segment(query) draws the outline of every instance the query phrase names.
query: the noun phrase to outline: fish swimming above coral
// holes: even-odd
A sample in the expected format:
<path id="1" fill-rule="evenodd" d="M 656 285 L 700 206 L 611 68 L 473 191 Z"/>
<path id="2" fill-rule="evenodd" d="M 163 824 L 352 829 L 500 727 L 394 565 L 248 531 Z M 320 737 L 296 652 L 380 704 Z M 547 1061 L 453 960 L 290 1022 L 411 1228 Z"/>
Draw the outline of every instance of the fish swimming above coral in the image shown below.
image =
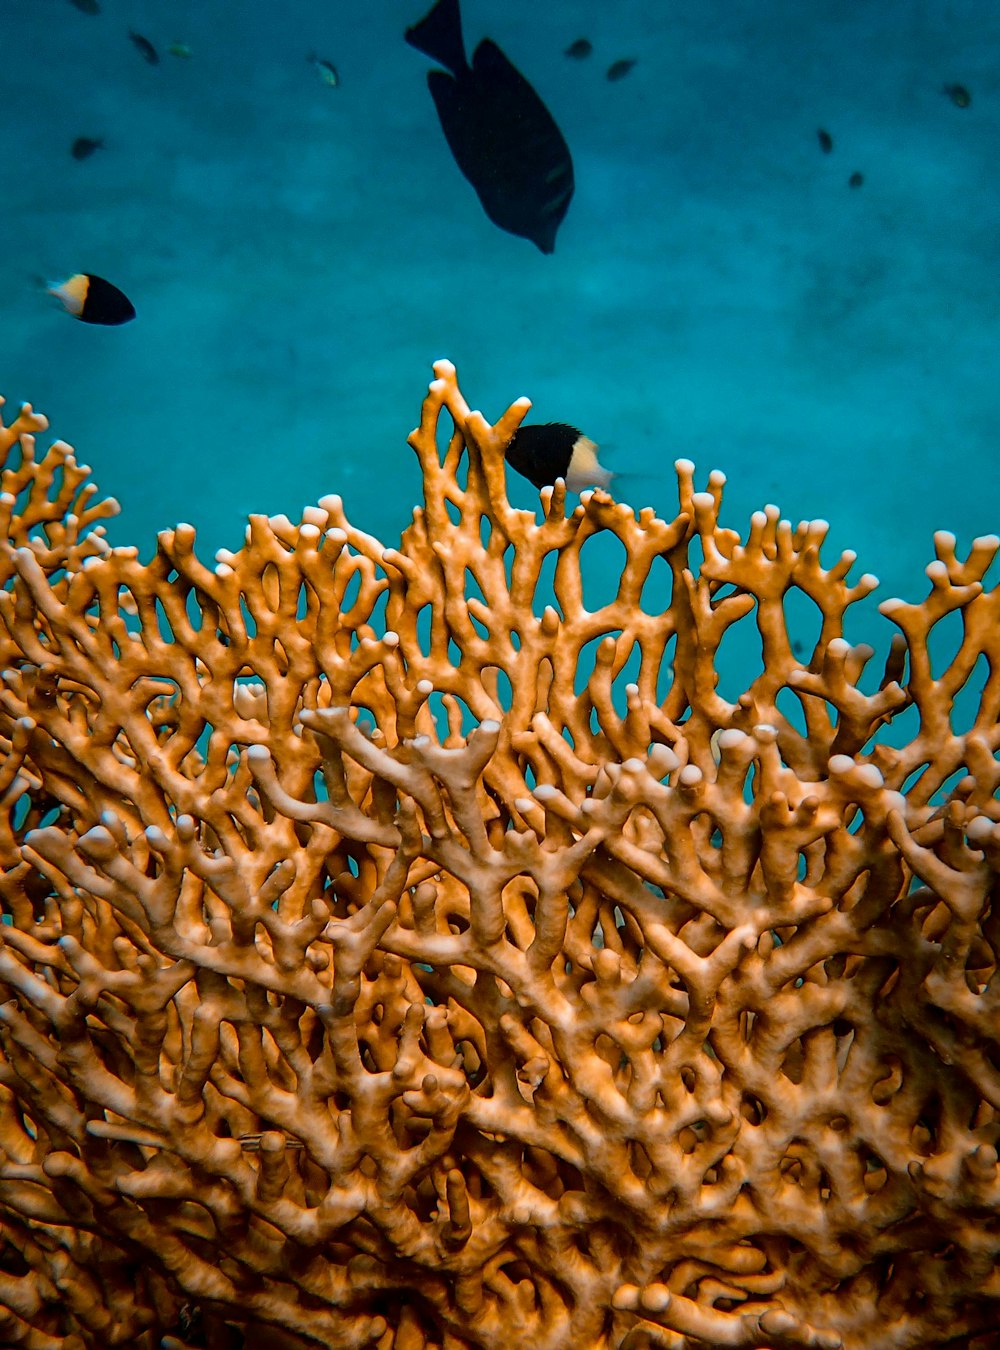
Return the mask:
<path id="1" fill-rule="evenodd" d="M 614 474 L 599 464 L 597 457 L 598 446 L 577 428 L 563 423 L 522 425 L 517 430 L 505 450 L 505 457 L 510 466 L 539 488 L 554 484 L 557 478 L 564 479 L 569 489 L 578 492 L 591 485 L 607 488 Z"/>
<path id="2" fill-rule="evenodd" d="M 49 293 L 59 299 L 66 311 L 85 323 L 107 326 L 116 326 L 129 322 L 137 316 L 132 303 L 120 289 L 105 279 L 94 274 L 79 273 L 58 284 L 53 284 L 47 287 Z"/>
<path id="3" fill-rule="evenodd" d="M 408 43 L 447 68 L 428 72 L 428 84 L 449 146 L 461 172 L 473 186 L 488 217 L 503 230 L 530 240 L 546 255 L 554 251 L 557 230 L 567 212 L 575 185 L 570 151 L 554 119 L 537 93 L 490 38 L 483 39 L 474 51 L 471 66 L 466 58 L 458 0 L 439 0 L 431 11 L 404 34 Z"/>

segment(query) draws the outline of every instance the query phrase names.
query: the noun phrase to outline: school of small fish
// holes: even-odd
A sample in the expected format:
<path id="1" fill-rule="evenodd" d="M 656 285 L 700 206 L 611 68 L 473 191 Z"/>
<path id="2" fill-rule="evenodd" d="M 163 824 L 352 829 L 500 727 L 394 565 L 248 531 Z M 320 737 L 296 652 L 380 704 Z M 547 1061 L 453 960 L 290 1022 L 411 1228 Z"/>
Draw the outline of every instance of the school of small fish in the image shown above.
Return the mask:
<path id="1" fill-rule="evenodd" d="M 427 83 L 445 139 L 459 170 L 474 189 L 486 215 L 500 229 L 533 242 L 544 255 L 554 253 L 557 232 L 568 211 L 576 185 L 570 148 L 542 97 L 494 41 L 484 36 L 467 59 L 459 0 L 437 0 L 429 12 L 404 32 L 405 41 L 438 64 L 426 74 Z M 563 478 L 573 491 L 592 484 L 607 488 L 613 475 L 599 464 L 596 444 L 569 423 L 522 425 L 505 452 L 511 466 L 539 488 Z M 77 319 L 93 325 L 120 326 L 135 318 L 135 306 L 116 285 L 93 273 L 79 272 L 46 288 Z M 342 85 L 339 70 L 329 59 L 312 50 L 305 58 L 322 84 L 334 90 Z M 82 163 L 108 147 L 102 135 L 80 134 L 73 139 L 68 153 Z M 126 35 L 139 57 L 152 68 L 162 65 L 159 49 L 147 35 L 130 29 Z M 616 56 L 604 68 L 606 82 L 619 83 L 638 65 L 634 56 Z M 949 80 L 940 89 L 957 109 L 970 109 L 973 100 L 967 85 Z M 580 63 L 594 56 L 594 43 L 580 35 L 563 48 L 564 57 Z M 166 44 L 165 53 L 179 60 L 191 59 L 194 50 L 177 39 Z M 75 9 L 89 16 L 101 15 L 100 0 L 67 0 Z M 834 154 L 834 136 L 825 126 L 815 132 L 822 154 Z M 846 180 L 851 189 L 860 189 L 866 180 L 861 170 L 853 169 Z"/>

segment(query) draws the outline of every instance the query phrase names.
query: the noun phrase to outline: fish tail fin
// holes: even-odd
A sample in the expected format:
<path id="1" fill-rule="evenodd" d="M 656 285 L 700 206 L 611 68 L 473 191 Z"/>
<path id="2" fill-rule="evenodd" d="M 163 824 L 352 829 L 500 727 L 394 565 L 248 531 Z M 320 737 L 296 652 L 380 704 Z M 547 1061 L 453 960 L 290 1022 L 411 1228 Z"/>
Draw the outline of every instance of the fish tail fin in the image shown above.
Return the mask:
<path id="1" fill-rule="evenodd" d="M 58 290 L 64 281 L 54 280 L 49 276 L 38 272 L 28 273 L 27 279 L 33 291 L 37 293 L 46 294 L 58 297 Z"/>
<path id="2" fill-rule="evenodd" d="M 438 61 L 455 76 L 468 68 L 462 32 L 459 0 L 439 0 L 432 10 L 420 21 L 406 30 L 405 39 L 409 45 Z"/>

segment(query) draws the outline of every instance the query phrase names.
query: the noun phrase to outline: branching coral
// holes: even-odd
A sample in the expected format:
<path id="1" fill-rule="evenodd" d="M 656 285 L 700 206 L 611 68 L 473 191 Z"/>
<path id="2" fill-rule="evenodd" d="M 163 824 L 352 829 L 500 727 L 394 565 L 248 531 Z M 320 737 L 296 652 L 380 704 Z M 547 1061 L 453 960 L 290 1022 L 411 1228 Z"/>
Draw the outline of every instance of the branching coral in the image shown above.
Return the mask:
<path id="1" fill-rule="evenodd" d="M 241 1328 L 248 1345 L 377 1347 L 381 1350 L 633 1350 L 711 1346 L 878 1349 L 1000 1342 L 1000 998 L 997 869 L 1000 862 L 1000 591 L 982 585 L 1000 540 L 978 539 L 965 559 L 941 533 L 925 601 L 881 606 L 899 630 L 880 679 L 866 676 L 873 652 L 844 640 L 845 613 L 876 584 L 847 581 L 854 555 L 823 565 L 824 522 L 789 526 L 772 507 L 754 516 L 746 540 L 719 523 L 723 476 L 696 492 L 692 465 L 678 462 L 680 512 L 668 522 L 593 492 L 568 514 L 562 485 L 542 492 L 542 518 L 508 504 L 502 450 L 529 405 L 521 399 L 493 427 L 464 403 L 451 364 L 440 362 L 412 439 L 426 495 L 396 550 L 353 528 L 336 496 L 291 521 L 251 517 L 244 547 L 206 567 L 186 525 L 162 534 L 152 562 L 105 543 L 87 474 L 60 443 L 36 461 L 30 408 L 4 429 L 0 817 L 0 1340 L 38 1350 L 231 1344 L 226 1327 Z M 760 667 L 735 702 L 720 692 L 721 644 L 755 633 Z M 586 557 L 615 540 L 624 559 L 614 595 L 597 605 Z M 788 614 L 804 595 L 820 620 L 801 661 Z M 443 456 L 436 440 L 444 409 L 455 424 Z"/>

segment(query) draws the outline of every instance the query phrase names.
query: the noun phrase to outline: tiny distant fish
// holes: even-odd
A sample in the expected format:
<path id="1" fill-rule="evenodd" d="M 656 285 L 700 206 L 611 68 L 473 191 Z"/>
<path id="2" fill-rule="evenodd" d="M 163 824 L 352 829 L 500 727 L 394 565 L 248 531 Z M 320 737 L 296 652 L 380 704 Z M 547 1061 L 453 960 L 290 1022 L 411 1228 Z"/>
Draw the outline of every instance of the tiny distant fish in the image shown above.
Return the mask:
<path id="1" fill-rule="evenodd" d="M 822 151 L 827 154 L 831 153 L 834 147 L 833 139 L 830 133 L 822 128 L 817 129 L 817 137 L 819 145 Z"/>
<path id="2" fill-rule="evenodd" d="M 859 171 L 853 171 L 848 180 L 848 184 L 850 188 L 855 189 L 860 188 L 864 182 L 864 175 Z"/>
<path id="3" fill-rule="evenodd" d="M 598 446 L 578 429 L 562 422 L 521 426 L 506 448 L 505 456 L 509 465 L 539 488 L 554 484 L 557 478 L 564 479 L 569 489 L 577 492 L 590 485 L 608 488 L 613 474 L 598 463 L 597 455 Z"/>
<path id="4" fill-rule="evenodd" d="M 565 56 L 575 59 L 583 59 L 592 54 L 593 48 L 592 44 L 587 38 L 581 37 L 572 42 L 564 51 Z"/>
<path id="5" fill-rule="evenodd" d="M 129 30 L 129 37 L 145 61 L 152 65 L 160 64 L 160 58 L 153 44 L 144 36 L 134 31 Z"/>
<path id="6" fill-rule="evenodd" d="M 105 145 L 103 139 L 80 136 L 73 141 L 70 152 L 73 159 L 80 161 L 88 158 Z"/>
<path id="7" fill-rule="evenodd" d="M 186 59 L 192 57 L 192 49 L 188 44 L 181 42 L 174 42 L 169 45 L 167 49 L 169 54 L 177 58 Z"/>
<path id="8" fill-rule="evenodd" d="M 340 83 L 339 73 L 334 65 L 313 52 L 308 55 L 307 60 L 316 70 L 321 80 L 332 89 L 338 87 Z"/>
<path id="9" fill-rule="evenodd" d="M 971 104 L 971 94 L 967 87 L 961 84 L 955 83 L 943 85 L 942 91 L 951 101 L 955 106 L 963 109 L 968 108 Z"/>
<path id="10" fill-rule="evenodd" d="M 133 304 L 121 290 L 105 279 L 93 274 L 74 274 L 65 281 L 48 287 L 48 292 L 58 298 L 69 313 L 86 323 L 107 326 L 114 326 L 126 323 L 137 316 Z"/>
<path id="11" fill-rule="evenodd" d="M 100 7 L 97 0 L 69 0 L 79 11 L 89 15 L 96 15 L 100 13 Z"/>
<path id="12" fill-rule="evenodd" d="M 614 82 L 624 79 L 636 64 L 636 58 L 624 58 L 615 61 L 608 68 L 606 72 L 606 80 Z"/>
<path id="13" fill-rule="evenodd" d="M 549 111 L 535 90 L 489 37 L 478 43 L 470 66 L 465 53 L 458 0 L 439 0 L 433 9 L 404 35 L 409 44 L 447 68 L 428 72 L 427 80 L 447 142 L 459 168 L 475 190 L 486 213 L 499 228 L 532 241 L 545 255 L 554 252 L 557 229 L 565 216 L 575 188 L 571 152 Z"/>

